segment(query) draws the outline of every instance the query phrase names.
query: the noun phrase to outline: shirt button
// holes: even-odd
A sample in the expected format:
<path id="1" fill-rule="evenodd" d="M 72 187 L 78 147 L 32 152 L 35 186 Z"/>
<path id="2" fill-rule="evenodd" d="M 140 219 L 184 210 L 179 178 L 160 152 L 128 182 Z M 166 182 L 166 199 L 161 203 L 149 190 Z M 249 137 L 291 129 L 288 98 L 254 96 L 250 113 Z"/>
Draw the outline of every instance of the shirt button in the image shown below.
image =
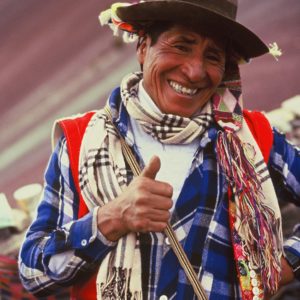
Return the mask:
<path id="1" fill-rule="evenodd" d="M 168 245 L 170 245 L 170 242 L 168 237 L 165 238 L 165 243 Z M 164 300 L 164 299 L 163 298 L 163 300 Z"/>
<path id="2" fill-rule="evenodd" d="M 160 296 L 159 300 L 168 300 L 168 297 L 165 295 L 161 295 L 163 296 Z"/>
<path id="3" fill-rule="evenodd" d="M 87 245 L 87 240 L 85 239 L 84 238 L 81 242 L 81 244 L 83 247 Z"/>

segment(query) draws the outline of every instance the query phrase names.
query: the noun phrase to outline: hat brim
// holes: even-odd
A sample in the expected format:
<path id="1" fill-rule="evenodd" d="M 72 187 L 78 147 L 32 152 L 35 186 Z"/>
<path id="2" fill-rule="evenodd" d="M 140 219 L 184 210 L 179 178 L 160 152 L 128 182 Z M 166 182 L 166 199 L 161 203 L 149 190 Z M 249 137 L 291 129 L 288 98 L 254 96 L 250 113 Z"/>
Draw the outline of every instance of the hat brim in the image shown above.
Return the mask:
<path id="1" fill-rule="evenodd" d="M 179 1 L 147 1 L 127 6 L 119 7 L 117 10 L 117 15 L 124 21 L 133 24 L 161 21 L 181 22 L 195 22 L 200 26 L 207 27 L 209 31 L 212 31 L 232 41 L 238 52 L 246 59 L 254 58 L 270 51 L 262 40 L 258 36 L 241 24 L 233 20 L 219 14 L 200 5 Z"/>

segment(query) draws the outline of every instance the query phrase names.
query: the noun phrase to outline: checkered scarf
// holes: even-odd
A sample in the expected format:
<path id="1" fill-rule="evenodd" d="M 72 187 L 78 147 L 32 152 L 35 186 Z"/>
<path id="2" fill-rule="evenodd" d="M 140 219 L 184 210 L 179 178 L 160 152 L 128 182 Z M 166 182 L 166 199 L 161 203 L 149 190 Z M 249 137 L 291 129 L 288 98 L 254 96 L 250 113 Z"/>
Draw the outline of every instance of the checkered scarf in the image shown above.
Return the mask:
<path id="1" fill-rule="evenodd" d="M 140 72 L 127 75 L 121 83 L 121 94 L 122 102 L 131 117 L 136 118 L 146 132 L 163 143 L 188 143 L 205 132 L 211 121 L 212 117 L 221 126 L 218 136 L 216 152 L 217 158 L 228 180 L 232 196 L 230 200 L 230 212 L 231 228 L 233 239 L 233 247 L 237 266 L 243 264 L 246 268 L 246 274 L 238 267 L 241 287 L 245 300 L 252 293 L 249 274 L 250 270 L 256 272 L 261 282 L 260 288 L 273 292 L 277 289 L 280 272 L 280 259 L 282 251 L 282 241 L 280 213 L 274 189 L 269 176 L 267 168 L 260 150 L 249 129 L 242 115 L 240 80 L 238 70 L 235 69 L 233 73 L 228 72 L 226 77 L 211 100 L 205 106 L 199 116 L 192 119 L 155 112 L 141 106 L 137 95 L 139 82 L 143 76 Z M 104 111 L 100 110 L 91 120 L 85 133 L 81 147 L 79 165 L 79 178 L 81 191 L 88 208 L 92 210 L 95 206 L 104 205 L 118 196 L 128 184 L 125 162 L 116 129 L 110 122 Z M 142 299 L 141 270 L 141 258 L 139 244 L 135 233 L 130 233 L 118 240 L 116 249 L 111 251 L 100 265 L 97 280 L 97 299 Z M 112 108 L 112 114 L 117 117 L 119 112 Z"/>
<path id="2" fill-rule="evenodd" d="M 190 118 L 180 117 L 180 116 L 169 114 L 163 114 L 158 111 L 150 110 L 142 106 L 138 98 L 138 84 L 142 77 L 142 73 L 138 72 L 128 75 L 123 81 L 121 87 L 121 94 L 123 102 L 130 116 L 136 120 L 141 126 L 145 132 L 149 134 L 154 138 L 165 144 L 186 144 L 190 143 L 205 132 L 213 120 L 212 115 L 212 110 L 210 101 L 202 110 L 200 115 Z"/>

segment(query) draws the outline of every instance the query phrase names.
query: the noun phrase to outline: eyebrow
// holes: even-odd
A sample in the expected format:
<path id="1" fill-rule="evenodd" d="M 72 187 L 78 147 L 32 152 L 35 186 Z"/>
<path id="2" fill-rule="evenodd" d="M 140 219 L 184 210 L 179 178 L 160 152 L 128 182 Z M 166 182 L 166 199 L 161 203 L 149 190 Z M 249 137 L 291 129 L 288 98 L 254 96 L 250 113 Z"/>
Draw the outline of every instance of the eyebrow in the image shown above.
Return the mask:
<path id="1" fill-rule="evenodd" d="M 180 35 L 178 38 L 178 40 L 180 40 L 188 44 L 194 44 L 196 43 L 196 39 L 191 37 L 188 37 L 184 35 Z"/>
<path id="2" fill-rule="evenodd" d="M 180 35 L 178 38 L 178 40 L 186 43 L 192 45 L 196 44 L 196 40 L 195 38 L 184 35 Z M 223 50 L 222 46 L 219 45 L 215 42 L 213 40 L 211 44 L 210 42 L 207 48 L 209 50 L 213 50 L 217 52 L 222 53 L 224 52 L 224 48 Z"/>
<path id="3" fill-rule="evenodd" d="M 216 45 L 211 45 L 207 47 L 207 50 L 210 51 L 214 51 L 214 52 L 219 54 L 221 55 L 225 53 L 225 50 L 220 47 Z"/>

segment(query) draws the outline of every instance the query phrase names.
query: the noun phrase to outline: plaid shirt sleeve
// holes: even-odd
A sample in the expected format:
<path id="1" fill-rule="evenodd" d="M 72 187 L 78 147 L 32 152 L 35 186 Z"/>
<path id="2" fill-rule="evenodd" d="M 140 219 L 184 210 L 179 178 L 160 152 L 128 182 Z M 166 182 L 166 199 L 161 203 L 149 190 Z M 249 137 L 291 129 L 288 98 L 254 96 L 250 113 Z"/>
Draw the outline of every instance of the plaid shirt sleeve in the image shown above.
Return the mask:
<path id="1" fill-rule="evenodd" d="M 285 138 L 285 136 L 274 129 L 274 141 L 269 162 L 270 172 L 279 200 L 291 202 L 300 207 L 300 149 L 290 144 Z M 287 238 L 284 244 L 285 256 L 292 268 L 297 279 L 300 279 L 300 224 L 295 224 L 293 235 Z"/>
<path id="2" fill-rule="evenodd" d="M 72 285 L 75 279 L 86 272 L 95 268 L 108 252 L 115 247 L 115 243 L 106 240 L 97 229 L 97 225 L 96 220 L 98 207 L 82 218 L 77 220 L 78 207 L 79 205 L 79 198 L 76 192 L 69 164 L 69 158 L 66 145 L 66 140 L 63 136 L 58 143 L 50 159 L 45 175 L 45 184 L 43 197 L 38 209 L 38 213 L 36 219 L 29 228 L 20 252 L 19 263 L 20 277 L 25 288 L 29 291 L 37 295 L 41 296 L 49 294 L 56 290 L 57 286 L 62 286 Z"/>

